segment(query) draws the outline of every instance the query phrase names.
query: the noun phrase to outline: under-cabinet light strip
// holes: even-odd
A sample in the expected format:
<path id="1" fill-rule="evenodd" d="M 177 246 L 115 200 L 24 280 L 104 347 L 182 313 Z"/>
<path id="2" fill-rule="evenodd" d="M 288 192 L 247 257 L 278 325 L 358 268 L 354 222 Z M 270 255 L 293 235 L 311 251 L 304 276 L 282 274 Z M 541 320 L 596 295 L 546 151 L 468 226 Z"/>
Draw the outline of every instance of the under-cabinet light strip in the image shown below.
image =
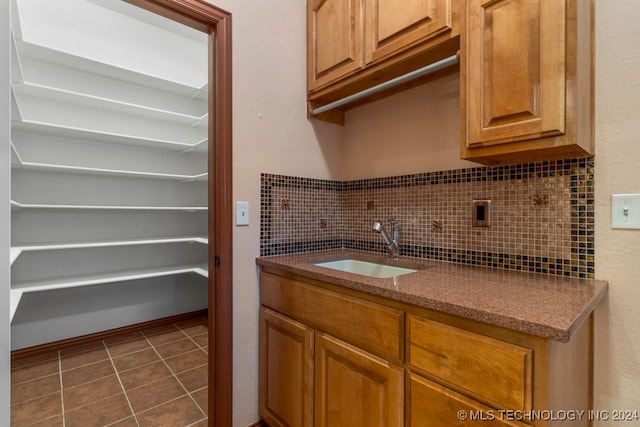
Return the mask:
<path id="1" fill-rule="evenodd" d="M 358 100 L 377 93 L 383 90 L 388 89 L 434 72 L 457 63 L 458 59 L 456 54 L 421 68 L 382 83 L 354 94 L 320 107 L 315 108 L 310 112 L 314 116 L 339 107 Z"/>

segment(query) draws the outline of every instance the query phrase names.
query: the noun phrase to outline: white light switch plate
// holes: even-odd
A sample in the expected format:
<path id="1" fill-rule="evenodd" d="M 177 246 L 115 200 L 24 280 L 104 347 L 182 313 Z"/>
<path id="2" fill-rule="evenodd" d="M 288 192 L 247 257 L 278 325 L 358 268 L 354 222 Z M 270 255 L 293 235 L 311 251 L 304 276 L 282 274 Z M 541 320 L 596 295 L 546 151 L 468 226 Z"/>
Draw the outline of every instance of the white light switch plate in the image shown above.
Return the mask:
<path id="1" fill-rule="evenodd" d="M 640 194 L 614 194 L 612 197 L 612 228 L 636 229 L 640 229 Z"/>
<path id="2" fill-rule="evenodd" d="M 236 225 L 249 225 L 249 201 L 236 201 Z"/>

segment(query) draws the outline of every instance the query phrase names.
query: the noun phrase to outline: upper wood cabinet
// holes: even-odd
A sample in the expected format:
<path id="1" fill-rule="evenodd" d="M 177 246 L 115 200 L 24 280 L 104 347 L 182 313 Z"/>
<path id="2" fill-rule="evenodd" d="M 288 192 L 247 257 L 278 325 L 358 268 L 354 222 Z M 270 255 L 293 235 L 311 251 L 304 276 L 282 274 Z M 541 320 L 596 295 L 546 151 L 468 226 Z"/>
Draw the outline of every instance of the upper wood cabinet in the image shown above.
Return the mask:
<path id="1" fill-rule="evenodd" d="M 550 159 L 593 154 L 593 2 L 576 0 L 556 1 L 528 0 L 501 0 L 493 1 L 471 0 L 466 3 L 466 25 L 462 35 L 461 56 L 461 108 L 462 142 L 461 157 L 487 164 Z"/>
<path id="2" fill-rule="evenodd" d="M 365 61 L 368 65 L 382 60 L 415 44 L 422 42 L 445 32 L 452 31 L 452 0 L 420 0 L 404 1 L 400 6 L 396 0 L 366 0 L 365 15 Z"/>
<path id="3" fill-rule="evenodd" d="M 308 35 L 309 51 L 308 55 L 309 67 L 309 89 L 319 88 L 364 67 L 363 46 L 363 35 L 362 7 L 361 0 L 308 0 Z"/>
<path id="4" fill-rule="evenodd" d="M 396 0 L 307 0 L 307 42 L 309 107 L 325 104 L 355 93 L 439 60 L 456 53 L 459 48 L 459 36 L 461 0 L 414 0 L 403 2 L 400 6 Z M 317 118 L 336 121 L 322 116 Z"/>

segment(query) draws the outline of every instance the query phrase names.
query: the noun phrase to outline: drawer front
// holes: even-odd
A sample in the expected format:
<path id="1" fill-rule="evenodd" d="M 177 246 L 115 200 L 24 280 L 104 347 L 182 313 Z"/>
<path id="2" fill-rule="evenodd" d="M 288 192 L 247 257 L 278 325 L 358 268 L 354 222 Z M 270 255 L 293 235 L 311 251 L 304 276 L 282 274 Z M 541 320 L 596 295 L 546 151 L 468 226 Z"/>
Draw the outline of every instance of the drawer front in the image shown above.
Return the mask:
<path id="1" fill-rule="evenodd" d="M 398 310 L 326 290 L 321 288 L 267 273 L 261 273 L 260 303 L 317 329 L 329 332 L 333 335 L 358 346 L 397 361 L 403 361 L 403 333 L 404 313 Z"/>
<path id="2" fill-rule="evenodd" d="M 420 317 L 409 315 L 407 320 L 408 352 L 408 364 L 445 384 L 461 391 L 498 409 L 525 410 L 531 409 L 532 391 L 532 350 Z"/>
<path id="3" fill-rule="evenodd" d="M 446 388 L 413 373 L 407 373 L 407 427 L 443 427 L 462 426 L 469 427 L 473 426 L 480 427 L 527 427 L 527 425 L 519 422 L 510 420 L 499 412 L 488 407 L 474 400 Z"/>

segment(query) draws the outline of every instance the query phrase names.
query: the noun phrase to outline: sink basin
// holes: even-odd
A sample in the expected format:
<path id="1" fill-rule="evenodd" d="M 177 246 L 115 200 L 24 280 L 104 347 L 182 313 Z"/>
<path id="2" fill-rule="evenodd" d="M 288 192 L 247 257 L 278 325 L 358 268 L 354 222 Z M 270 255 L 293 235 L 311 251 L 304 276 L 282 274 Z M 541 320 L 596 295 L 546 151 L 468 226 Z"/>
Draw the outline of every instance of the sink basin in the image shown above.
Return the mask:
<path id="1" fill-rule="evenodd" d="M 314 265 L 331 269 L 373 277 L 380 278 L 387 278 L 415 272 L 418 270 L 381 264 L 352 259 L 343 259 L 341 260 L 315 263 Z"/>

